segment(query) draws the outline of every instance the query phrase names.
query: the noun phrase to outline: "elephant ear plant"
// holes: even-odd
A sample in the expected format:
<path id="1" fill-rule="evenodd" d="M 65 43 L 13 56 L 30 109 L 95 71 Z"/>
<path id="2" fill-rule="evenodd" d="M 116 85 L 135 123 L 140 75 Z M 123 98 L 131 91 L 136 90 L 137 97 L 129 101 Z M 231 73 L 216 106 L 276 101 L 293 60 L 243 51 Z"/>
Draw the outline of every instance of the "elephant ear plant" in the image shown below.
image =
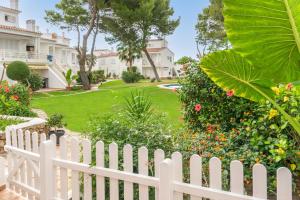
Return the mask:
<path id="1" fill-rule="evenodd" d="M 228 37 L 233 47 L 233 50 L 220 51 L 206 56 L 201 62 L 200 67 L 214 82 L 225 90 L 233 93 L 238 96 L 246 98 L 255 101 L 268 100 L 286 119 L 300 135 L 300 122 L 290 115 L 278 104 L 273 100 L 274 92 L 271 88 L 280 84 L 288 84 L 300 80 L 300 2 L 292 0 L 272 0 L 268 1 L 254 0 L 224 0 L 224 8 L 225 26 Z"/>

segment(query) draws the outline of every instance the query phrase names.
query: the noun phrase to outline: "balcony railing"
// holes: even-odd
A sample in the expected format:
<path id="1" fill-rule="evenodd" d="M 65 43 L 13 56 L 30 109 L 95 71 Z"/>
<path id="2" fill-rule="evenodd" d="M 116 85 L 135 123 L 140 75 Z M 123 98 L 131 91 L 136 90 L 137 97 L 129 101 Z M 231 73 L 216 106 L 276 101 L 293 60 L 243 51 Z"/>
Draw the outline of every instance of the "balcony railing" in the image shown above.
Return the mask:
<path id="1" fill-rule="evenodd" d="M 6 61 L 8 62 L 17 60 L 29 62 L 43 63 L 47 63 L 49 62 L 47 58 L 48 56 L 48 55 L 43 53 L 27 52 L 14 51 L 6 50 L 0 50 L 0 60 L 2 61 Z"/>

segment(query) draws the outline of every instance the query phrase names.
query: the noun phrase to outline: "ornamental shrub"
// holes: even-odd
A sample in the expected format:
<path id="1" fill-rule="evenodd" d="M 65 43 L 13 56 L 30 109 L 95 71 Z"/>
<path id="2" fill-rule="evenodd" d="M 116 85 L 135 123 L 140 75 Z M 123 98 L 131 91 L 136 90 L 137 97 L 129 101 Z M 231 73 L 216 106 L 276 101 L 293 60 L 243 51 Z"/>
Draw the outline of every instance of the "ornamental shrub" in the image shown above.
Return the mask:
<path id="1" fill-rule="evenodd" d="M 6 73 L 8 78 L 12 80 L 18 81 L 22 81 L 26 80 L 29 76 L 30 75 L 30 71 L 28 65 L 25 63 L 20 61 L 16 61 L 11 63 L 7 66 L 7 68 Z"/>
<path id="2" fill-rule="evenodd" d="M 257 104 L 249 100 L 233 96 L 229 93 L 225 92 L 212 81 L 208 77 L 205 73 L 203 73 L 196 63 L 192 63 L 187 69 L 185 78 L 179 81 L 183 88 L 178 90 L 183 107 L 184 113 L 184 120 L 189 130 L 199 133 L 206 130 L 210 126 L 218 126 L 218 128 L 224 131 L 229 131 L 233 128 L 239 127 L 242 119 L 246 118 L 245 111 L 249 112 L 253 115 L 255 115 L 255 109 Z M 200 106 L 200 110 L 196 110 Z"/>
<path id="3" fill-rule="evenodd" d="M 247 189 L 251 187 L 252 173 L 251 169 L 255 163 L 262 163 L 267 167 L 269 180 L 269 193 L 274 192 L 276 183 L 275 179 L 276 175 L 276 169 L 284 166 L 289 168 L 295 176 L 294 180 L 299 179 L 300 161 L 299 163 L 300 155 L 299 146 L 300 139 L 296 132 L 285 119 L 273 106 L 270 102 L 255 103 L 245 99 L 234 96 L 234 91 L 230 90 L 226 92 L 221 89 L 212 82 L 196 65 L 188 66 L 187 76 L 181 81 L 182 89 L 178 91 L 184 108 L 184 118 L 187 128 L 183 133 L 178 134 L 177 142 L 179 151 L 183 152 L 186 161 L 194 153 L 199 154 L 203 159 L 204 173 L 203 175 L 206 180 L 208 175 L 207 168 L 209 159 L 214 156 L 218 157 L 222 160 L 223 168 L 223 178 L 224 188 L 229 188 L 229 168 L 231 160 L 240 160 L 244 165 L 245 181 Z M 300 120 L 300 97 L 290 83 L 286 86 L 282 85 L 273 89 L 276 94 L 275 101 L 297 120 Z"/>
<path id="4" fill-rule="evenodd" d="M 163 114 L 155 112 L 151 107 L 152 113 L 149 115 L 149 109 L 131 109 L 131 108 L 136 106 L 137 101 L 128 98 L 128 103 L 132 106 L 127 106 L 115 114 L 109 114 L 103 117 L 103 116 L 94 117 L 89 121 L 87 133 L 83 135 L 87 137 L 92 141 L 92 148 L 93 152 L 92 156 L 92 164 L 95 165 L 96 161 L 95 153 L 96 149 L 96 143 L 99 141 L 103 141 L 107 147 L 110 143 L 115 142 L 119 147 L 119 169 L 123 169 L 123 147 L 127 144 L 131 144 L 133 148 L 133 170 L 136 174 L 138 171 L 138 159 L 137 154 L 138 148 L 145 146 L 148 150 L 149 156 L 149 174 L 153 176 L 154 170 L 154 151 L 158 149 L 165 150 L 166 156 L 170 156 L 170 153 L 174 151 L 174 147 L 171 128 L 167 124 L 166 118 Z M 136 120 L 136 116 L 148 116 L 142 120 Z M 147 99 L 140 93 L 136 93 L 141 96 L 135 96 L 141 99 Z M 151 200 L 154 196 L 154 191 L 150 189 Z M 148 107 L 148 102 L 142 106 L 138 106 L 139 108 L 144 107 Z M 120 186 L 120 194 L 123 194 L 123 186 Z M 108 161 L 108 154 L 106 151 L 105 160 Z M 93 187 L 96 187 L 95 179 L 93 179 Z M 139 195 L 135 192 L 135 200 Z M 108 165 L 107 161 L 104 165 Z M 106 188 L 109 188 L 108 183 Z M 129 116 L 128 113 L 132 113 Z M 94 192 L 93 196 L 95 196 Z"/>
<path id="5" fill-rule="evenodd" d="M 136 83 L 140 81 L 143 77 L 139 72 L 138 72 L 136 67 L 132 67 L 132 70 L 124 71 L 123 72 L 121 77 L 124 82 L 127 83 Z"/>
<path id="6" fill-rule="evenodd" d="M 41 76 L 39 74 L 35 73 L 31 73 L 27 79 L 22 81 L 22 83 L 28 87 L 29 87 L 33 90 L 31 91 L 36 91 L 40 90 L 43 86 L 43 80 Z"/>
<path id="7" fill-rule="evenodd" d="M 93 71 L 91 74 L 91 80 L 92 84 L 97 84 L 101 82 L 104 82 L 106 78 L 104 72 L 104 70 L 95 70 L 97 71 Z"/>
<path id="8" fill-rule="evenodd" d="M 10 86 L 7 82 L 4 82 L 0 84 L 0 114 L 7 115 L 21 116 L 26 117 L 31 117 L 36 115 L 30 110 L 30 97 L 28 89 L 23 85 L 22 84 L 18 84 Z"/>

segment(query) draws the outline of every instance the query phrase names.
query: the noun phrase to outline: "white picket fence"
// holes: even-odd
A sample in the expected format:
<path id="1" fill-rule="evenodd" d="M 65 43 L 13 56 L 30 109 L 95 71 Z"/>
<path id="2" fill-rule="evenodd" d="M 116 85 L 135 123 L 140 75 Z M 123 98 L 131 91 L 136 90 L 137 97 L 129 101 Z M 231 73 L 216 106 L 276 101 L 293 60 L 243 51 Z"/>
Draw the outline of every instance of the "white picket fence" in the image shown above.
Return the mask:
<path id="1" fill-rule="evenodd" d="M 209 187 L 202 186 L 202 163 L 201 158 L 197 155 L 193 155 L 190 160 L 190 183 L 183 182 L 183 176 L 182 155 L 178 152 L 173 153 L 171 159 L 165 159 L 165 153 L 161 150 L 156 150 L 154 158 L 155 173 L 154 177 L 148 175 L 149 164 L 148 151 L 145 147 L 138 148 L 138 174 L 133 172 L 133 149 L 131 145 L 126 145 L 123 149 L 123 165 L 124 171 L 119 170 L 118 146 L 114 143 L 109 145 L 109 168 L 105 167 L 105 146 L 100 140 L 96 145 L 96 166 L 90 166 L 92 156 L 91 149 L 91 142 L 85 139 L 81 140 L 74 137 L 62 137 L 60 141 L 60 148 L 55 146 L 56 137 L 52 136 L 47 142 L 45 134 L 40 134 L 27 132 L 23 133 L 22 130 L 6 129 L 6 136 L 7 143 L 5 148 L 8 153 L 8 167 L 9 171 L 7 179 L 8 187 L 28 199 L 55 200 L 66 200 L 70 198 L 77 200 L 81 198 L 85 200 L 91 200 L 93 192 L 96 193 L 96 200 L 104 200 L 109 196 L 109 200 L 119 200 L 120 196 L 119 185 L 120 181 L 124 181 L 124 200 L 134 200 L 134 194 L 133 183 L 138 184 L 139 200 L 146 200 L 152 199 L 161 200 L 183 200 L 183 194 L 190 195 L 190 200 L 202 200 L 203 198 L 217 200 L 267 200 L 267 172 L 265 167 L 260 164 L 256 164 L 253 168 L 253 192 L 252 196 L 245 195 L 244 183 L 243 166 L 240 161 L 232 161 L 230 167 L 230 191 L 226 191 L 222 190 L 222 167 L 220 159 L 216 158 L 212 158 L 209 163 Z M 286 168 L 280 168 L 277 172 L 277 200 L 292 200 L 292 176 L 290 171 Z M 149 197 L 149 187 L 155 188 L 155 197 Z M 92 188 L 92 175 L 96 176 L 96 188 Z M 109 187 L 106 191 L 105 178 L 109 178 Z M 83 184 L 83 190 L 79 189 L 81 184 Z"/>

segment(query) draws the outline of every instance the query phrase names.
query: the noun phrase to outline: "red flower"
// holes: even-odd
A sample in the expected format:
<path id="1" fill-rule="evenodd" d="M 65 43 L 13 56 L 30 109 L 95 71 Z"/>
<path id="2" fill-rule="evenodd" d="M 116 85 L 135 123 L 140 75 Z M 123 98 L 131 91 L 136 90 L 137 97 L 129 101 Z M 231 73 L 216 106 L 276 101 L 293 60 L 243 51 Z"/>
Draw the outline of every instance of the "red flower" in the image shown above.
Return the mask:
<path id="1" fill-rule="evenodd" d="M 287 84 L 286 88 L 287 90 L 291 90 L 293 88 L 293 84 L 292 83 L 288 83 L 290 84 Z"/>
<path id="2" fill-rule="evenodd" d="M 234 90 L 228 90 L 226 94 L 227 94 L 228 97 L 230 97 L 234 96 L 234 92 L 235 94 Z"/>
<path id="3" fill-rule="evenodd" d="M 212 134 L 214 131 L 214 129 L 212 125 L 208 125 L 207 129 L 208 133 Z"/>
<path id="4" fill-rule="evenodd" d="M 5 92 L 8 93 L 10 92 L 10 89 L 7 87 L 5 87 Z"/>
<path id="5" fill-rule="evenodd" d="M 196 104 L 194 109 L 196 110 L 194 111 L 200 112 L 202 108 L 203 107 L 199 104 Z"/>
<path id="6" fill-rule="evenodd" d="M 20 100 L 19 99 L 19 96 L 15 95 L 14 94 L 11 98 L 16 101 Z"/>

